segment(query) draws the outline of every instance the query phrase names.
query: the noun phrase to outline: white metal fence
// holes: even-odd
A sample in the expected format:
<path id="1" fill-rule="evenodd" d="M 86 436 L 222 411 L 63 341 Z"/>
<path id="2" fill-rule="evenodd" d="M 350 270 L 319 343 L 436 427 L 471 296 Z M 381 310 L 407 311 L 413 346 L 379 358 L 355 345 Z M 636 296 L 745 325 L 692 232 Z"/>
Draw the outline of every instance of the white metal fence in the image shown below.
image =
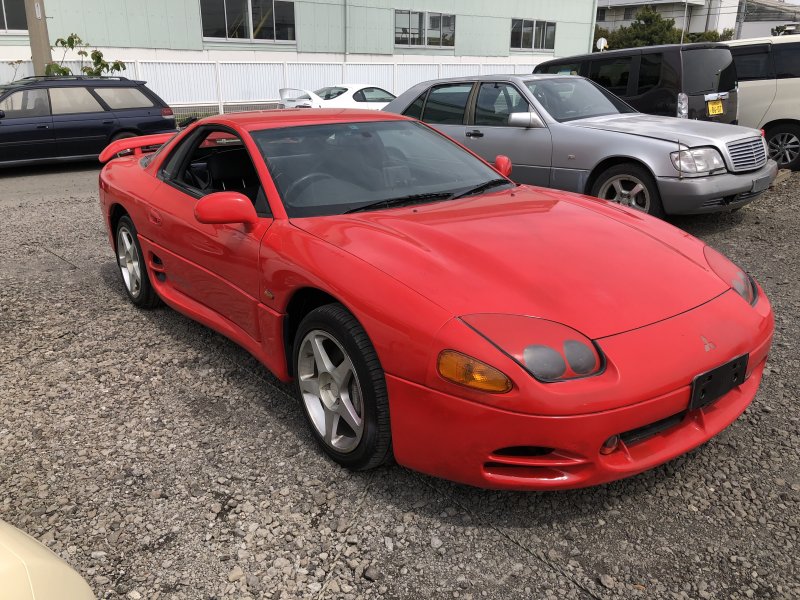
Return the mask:
<path id="1" fill-rule="evenodd" d="M 278 100 L 280 88 L 289 87 L 313 90 L 340 82 L 357 82 L 373 84 L 398 94 L 419 82 L 435 78 L 497 73 L 527 74 L 532 72 L 535 64 L 401 63 L 377 63 L 247 62 L 200 62 L 134 61 L 128 63 L 124 76 L 146 81 L 148 86 L 173 107 L 196 107 L 204 111 L 228 112 L 237 105 L 260 105 Z M 32 64 L 28 61 L 15 66 L 0 62 L 0 83 L 32 75 Z M 65 63 L 77 75 L 80 71 L 80 62 L 74 61 Z"/>

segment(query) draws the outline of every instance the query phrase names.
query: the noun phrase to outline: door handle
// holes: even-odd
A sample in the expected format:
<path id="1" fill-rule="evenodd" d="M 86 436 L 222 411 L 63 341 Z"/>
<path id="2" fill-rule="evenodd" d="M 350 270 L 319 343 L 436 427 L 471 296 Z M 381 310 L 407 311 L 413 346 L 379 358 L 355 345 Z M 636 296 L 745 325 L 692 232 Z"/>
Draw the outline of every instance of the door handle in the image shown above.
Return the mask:
<path id="1" fill-rule="evenodd" d="M 470 131 L 466 131 L 466 137 L 479 138 L 484 136 L 484 134 L 479 130 L 474 130 Z"/>
<path id="2" fill-rule="evenodd" d="M 113 124 L 114 121 L 112 120 L 106 120 L 101 123 L 105 125 L 112 124 Z"/>
<path id="3" fill-rule="evenodd" d="M 161 225 L 162 221 L 161 215 L 154 209 L 150 209 L 148 215 L 150 222 L 156 225 Z"/>
<path id="4" fill-rule="evenodd" d="M 37 129 L 46 129 L 50 127 L 46 124 L 41 124 L 36 126 Z"/>

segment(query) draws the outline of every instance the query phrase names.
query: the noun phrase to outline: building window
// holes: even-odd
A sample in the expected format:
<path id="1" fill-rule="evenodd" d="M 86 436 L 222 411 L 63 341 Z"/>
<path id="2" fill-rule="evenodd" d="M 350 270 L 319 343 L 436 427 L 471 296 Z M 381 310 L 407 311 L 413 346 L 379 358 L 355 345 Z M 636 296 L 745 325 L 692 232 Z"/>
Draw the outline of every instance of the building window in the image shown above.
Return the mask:
<path id="1" fill-rule="evenodd" d="M 639 6 L 632 6 L 624 8 L 624 16 L 623 20 L 627 21 L 635 19 L 636 15 L 640 8 Z"/>
<path id="2" fill-rule="evenodd" d="M 606 20 L 606 8 L 598 8 L 597 10 L 596 21 L 601 22 L 605 22 Z"/>
<path id="3" fill-rule="evenodd" d="M 395 45 L 404 46 L 453 47 L 455 39 L 455 15 L 432 12 L 422 12 L 402 10 L 395 10 Z"/>
<path id="4" fill-rule="evenodd" d="M 0 33 L 5 33 L 17 31 L 27 31 L 27 23 L 25 11 L 24 0 L 0 0 Z"/>
<path id="5" fill-rule="evenodd" d="M 511 31 L 510 48 L 515 49 L 529 50 L 536 49 L 542 49 L 553 50 L 555 45 L 556 23 L 552 22 L 528 20 L 526 19 L 512 19 Z"/>
<path id="6" fill-rule="evenodd" d="M 296 40 L 295 27 L 294 2 L 277 0 L 200 0 L 203 35 L 207 39 L 274 41 L 292 41 Z"/>

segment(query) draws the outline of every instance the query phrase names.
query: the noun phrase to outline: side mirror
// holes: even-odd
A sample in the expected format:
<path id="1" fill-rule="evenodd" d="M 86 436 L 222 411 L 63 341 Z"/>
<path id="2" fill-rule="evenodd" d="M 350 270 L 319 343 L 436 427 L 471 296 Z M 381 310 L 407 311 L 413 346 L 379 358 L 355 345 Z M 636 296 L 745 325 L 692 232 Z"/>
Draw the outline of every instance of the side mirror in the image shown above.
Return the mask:
<path id="1" fill-rule="evenodd" d="M 504 155 L 498 155 L 495 159 L 494 164 L 495 168 L 505 177 L 509 177 L 512 171 L 512 164 L 510 158 Z"/>
<path id="2" fill-rule="evenodd" d="M 5 118 L 5 112 L 2 110 L 0 110 L 0 119 Z"/>
<path id="3" fill-rule="evenodd" d="M 510 113 L 508 120 L 508 126 L 526 128 L 543 128 L 545 127 L 544 123 L 537 113 L 533 112 L 523 112 L 519 113 Z"/>
<path id="4" fill-rule="evenodd" d="M 248 224 L 255 223 L 258 219 L 254 206 L 248 198 L 237 192 L 217 192 L 208 195 L 198 201 L 195 207 L 194 214 L 198 222 L 205 224 L 230 224 L 241 223 Z"/>

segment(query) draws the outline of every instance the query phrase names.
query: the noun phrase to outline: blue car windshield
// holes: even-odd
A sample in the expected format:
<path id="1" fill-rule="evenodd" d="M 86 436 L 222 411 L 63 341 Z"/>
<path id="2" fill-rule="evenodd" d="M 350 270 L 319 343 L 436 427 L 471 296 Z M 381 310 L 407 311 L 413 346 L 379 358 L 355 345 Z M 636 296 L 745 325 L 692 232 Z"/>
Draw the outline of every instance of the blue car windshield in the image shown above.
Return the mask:
<path id="1" fill-rule="evenodd" d="M 561 77 L 525 81 L 526 85 L 534 97 L 553 119 L 559 122 L 616 114 L 638 112 L 617 96 L 588 80 L 580 77 Z"/>
<path id="2" fill-rule="evenodd" d="M 289 217 L 302 217 L 341 214 L 383 203 L 382 209 L 405 201 L 442 201 L 493 180 L 498 181 L 498 174 L 484 163 L 440 134 L 417 122 L 388 120 L 384 121 L 350 122 L 268 129 L 250 132 L 264 158 Z M 497 182 L 511 186 L 511 182 Z"/>

